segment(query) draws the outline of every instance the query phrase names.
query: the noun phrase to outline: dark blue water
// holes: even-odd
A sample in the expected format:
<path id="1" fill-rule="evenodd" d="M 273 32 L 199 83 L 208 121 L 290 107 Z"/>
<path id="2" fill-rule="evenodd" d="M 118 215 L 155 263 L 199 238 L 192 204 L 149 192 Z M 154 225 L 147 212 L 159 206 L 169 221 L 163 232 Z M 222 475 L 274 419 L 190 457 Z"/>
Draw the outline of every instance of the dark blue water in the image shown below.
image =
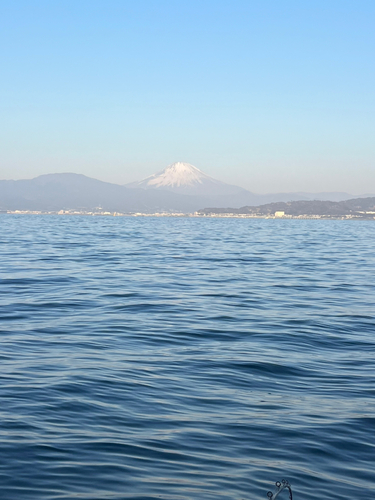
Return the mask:
<path id="1" fill-rule="evenodd" d="M 292 483 L 295 499 L 347 499 L 372 498 L 375 492 L 375 222 L 212 219 L 112 218 L 0 215 L 0 319 L 0 498 L 10 500 L 80 499 L 263 499 L 275 480 L 286 478 Z"/>

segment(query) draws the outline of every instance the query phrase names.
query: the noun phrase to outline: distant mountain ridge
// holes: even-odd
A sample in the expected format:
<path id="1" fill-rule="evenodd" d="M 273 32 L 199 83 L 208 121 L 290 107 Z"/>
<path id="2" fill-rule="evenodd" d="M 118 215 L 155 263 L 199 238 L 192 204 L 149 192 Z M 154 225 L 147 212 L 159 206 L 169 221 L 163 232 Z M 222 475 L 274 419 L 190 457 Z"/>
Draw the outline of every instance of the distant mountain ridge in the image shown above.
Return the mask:
<path id="1" fill-rule="evenodd" d="M 202 214 L 221 214 L 228 213 L 240 215 L 253 215 L 268 216 L 273 215 L 277 212 L 292 216 L 301 216 L 305 215 L 310 216 L 330 216 L 334 217 L 357 216 L 368 216 L 375 219 L 375 197 L 370 197 L 366 198 L 358 198 L 337 202 L 322 200 L 304 200 L 287 202 L 279 202 L 266 204 L 258 206 L 246 206 L 239 208 L 208 208 L 197 211 Z"/>
<path id="2" fill-rule="evenodd" d="M 294 200 L 310 200 L 318 197 L 323 200 L 329 198 L 333 201 L 340 201 L 354 197 L 346 193 L 283 193 L 263 195 L 255 194 L 243 188 L 225 183 L 212 178 L 189 163 L 177 162 L 167 167 L 162 171 L 141 181 L 123 186 L 102 181 L 79 174 L 71 173 L 50 174 L 42 175 L 33 179 L 16 180 L 0 180 L 0 210 L 25 210 L 48 211 L 70 210 L 87 211 L 100 210 L 127 213 L 142 212 L 146 213 L 169 212 L 192 213 L 204 207 L 232 207 L 236 209 L 246 206 L 254 206 L 274 202 L 288 202 Z"/>
<path id="3" fill-rule="evenodd" d="M 192 211 L 196 204 L 186 196 L 183 200 L 175 193 L 155 192 L 147 193 L 143 190 L 129 189 L 120 185 L 105 182 L 78 174 L 68 173 L 60 174 L 46 174 L 33 179 L 10 181 L 0 181 L 0 210 L 36 210 L 47 211 L 74 210 L 89 211 L 98 209 L 122 212 L 143 212 L 147 213 L 160 211 L 181 210 Z"/>

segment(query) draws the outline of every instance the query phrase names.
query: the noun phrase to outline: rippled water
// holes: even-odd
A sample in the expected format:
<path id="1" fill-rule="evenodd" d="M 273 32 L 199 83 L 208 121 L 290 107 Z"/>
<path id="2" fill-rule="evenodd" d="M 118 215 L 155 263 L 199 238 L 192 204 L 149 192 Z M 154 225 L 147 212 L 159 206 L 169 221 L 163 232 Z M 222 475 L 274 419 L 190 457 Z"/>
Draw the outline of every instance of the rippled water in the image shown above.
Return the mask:
<path id="1" fill-rule="evenodd" d="M 284 477 L 292 483 L 295 499 L 360 499 L 374 496 L 375 428 L 374 272 L 375 222 L 212 219 L 112 218 L 4 215 L 0 217 L 1 316 L 0 389 L 0 498 L 9 500 L 82 499 L 264 499 L 273 482 Z"/>

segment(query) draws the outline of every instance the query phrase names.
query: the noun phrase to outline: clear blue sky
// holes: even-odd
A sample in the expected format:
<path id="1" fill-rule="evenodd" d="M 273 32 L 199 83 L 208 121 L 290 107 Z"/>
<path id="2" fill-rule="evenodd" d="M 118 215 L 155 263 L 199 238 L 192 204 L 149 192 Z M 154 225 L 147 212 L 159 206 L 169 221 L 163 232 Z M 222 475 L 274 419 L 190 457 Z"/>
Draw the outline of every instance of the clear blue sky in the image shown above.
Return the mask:
<path id="1" fill-rule="evenodd" d="M 375 0 L 256 0 L 252 1 L 82 0 L 17 1 L 0 2 L 1 79 L 0 85 L 0 178 L 29 178 L 45 173 L 71 171 L 114 182 L 125 183 L 147 176 L 175 161 L 188 161 L 218 179 L 241 185 L 255 192 L 296 191 L 347 191 L 355 194 L 375 191 Z"/>

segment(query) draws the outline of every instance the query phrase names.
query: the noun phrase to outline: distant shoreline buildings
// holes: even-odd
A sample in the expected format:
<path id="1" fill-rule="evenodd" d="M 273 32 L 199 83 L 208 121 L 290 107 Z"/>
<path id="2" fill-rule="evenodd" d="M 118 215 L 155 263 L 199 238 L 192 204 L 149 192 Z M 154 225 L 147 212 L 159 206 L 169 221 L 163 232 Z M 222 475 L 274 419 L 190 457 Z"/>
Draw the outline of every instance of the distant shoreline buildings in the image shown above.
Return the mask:
<path id="1" fill-rule="evenodd" d="M 125 213 L 102 211 L 104 212 L 92 212 L 68 210 L 50 211 L 9 210 L 11 211 L 0 211 L 0 214 L 15 215 L 56 215 L 61 216 L 114 217 L 146 217 L 179 218 L 217 218 L 226 219 L 230 218 L 243 219 L 256 219 L 299 220 L 303 219 L 324 220 L 375 220 L 375 211 L 361 213 L 349 214 L 343 216 L 324 214 L 326 215 L 312 214 L 307 214 L 293 215 L 278 211 L 273 214 L 258 214 L 250 213 L 246 214 L 226 212 L 217 213 L 213 212 L 177 213 L 170 212 L 154 213 L 144 213 L 140 212 L 132 213 Z"/>

